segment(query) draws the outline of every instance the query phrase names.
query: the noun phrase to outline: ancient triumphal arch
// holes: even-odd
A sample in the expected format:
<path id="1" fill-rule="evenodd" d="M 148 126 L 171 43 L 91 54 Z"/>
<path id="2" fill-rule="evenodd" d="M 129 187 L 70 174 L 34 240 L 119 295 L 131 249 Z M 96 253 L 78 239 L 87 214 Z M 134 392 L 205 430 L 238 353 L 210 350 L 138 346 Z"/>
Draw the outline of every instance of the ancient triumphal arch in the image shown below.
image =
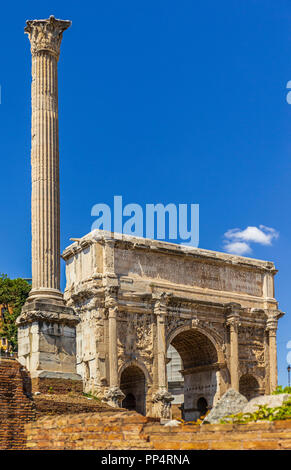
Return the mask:
<path id="1" fill-rule="evenodd" d="M 276 331 L 278 318 L 282 315 L 274 298 L 273 277 L 276 272 L 273 263 L 152 240 L 110 233 L 96 230 L 69 246 L 63 254 L 66 264 L 67 287 L 64 294 L 67 306 L 74 309 L 81 322 L 76 326 L 77 360 L 77 371 L 82 377 L 85 391 L 96 394 L 114 405 L 118 404 L 151 416 L 169 416 L 172 397 L 167 388 L 167 349 L 171 343 L 181 357 L 184 382 L 184 415 L 186 420 L 195 418 L 203 399 L 209 409 L 229 387 L 239 390 L 248 397 L 267 393 L 276 386 Z"/>

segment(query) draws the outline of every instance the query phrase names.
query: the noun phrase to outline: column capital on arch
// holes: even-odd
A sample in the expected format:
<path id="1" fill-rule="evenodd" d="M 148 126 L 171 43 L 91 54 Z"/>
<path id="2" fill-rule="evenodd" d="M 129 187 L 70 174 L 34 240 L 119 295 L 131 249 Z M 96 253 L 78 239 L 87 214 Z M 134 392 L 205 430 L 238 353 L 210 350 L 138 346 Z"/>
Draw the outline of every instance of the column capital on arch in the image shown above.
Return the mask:
<path id="1" fill-rule="evenodd" d="M 118 297 L 117 299 L 118 293 L 118 286 L 107 286 L 105 289 L 105 308 L 110 309 L 117 309 L 118 307 Z"/>
<path id="2" fill-rule="evenodd" d="M 167 311 L 167 307 L 172 297 L 172 293 L 170 293 L 163 291 L 164 292 L 154 293 L 152 295 L 152 299 L 154 303 L 154 313 L 157 315 L 166 315 Z"/>
<path id="3" fill-rule="evenodd" d="M 226 325 L 236 328 L 240 325 L 240 319 L 241 313 L 243 309 L 239 303 L 232 302 L 225 305 L 226 323 Z"/>
<path id="4" fill-rule="evenodd" d="M 271 331 L 276 332 L 277 330 L 278 325 L 278 321 L 284 314 L 284 312 L 277 310 L 273 309 L 275 310 L 265 310 L 266 318 L 267 316 L 266 323 L 266 331 L 269 331 L 269 335 Z"/>

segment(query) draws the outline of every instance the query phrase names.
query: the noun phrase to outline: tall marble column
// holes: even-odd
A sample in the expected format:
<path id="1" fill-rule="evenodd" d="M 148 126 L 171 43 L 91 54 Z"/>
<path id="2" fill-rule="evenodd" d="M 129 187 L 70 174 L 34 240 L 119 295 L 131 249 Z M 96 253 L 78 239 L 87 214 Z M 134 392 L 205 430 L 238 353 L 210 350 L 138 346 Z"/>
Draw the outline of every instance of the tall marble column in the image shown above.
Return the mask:
<path id="1" fill-rule="evenodd" d="M 276 340 L 277 324 L 277 320 L 276 316 L 270 315 L 267 321 L 267 326 L 266 328 L 268 332 L 269 343 L 268 347 L 269 355 L 269 393 L 272 393 L 276 389 L 277 385 L 277 347 Z"/>
<path id="2" fill-rule="evenodd" d="M 233 303 L 228 305 L 227 312 L 227 324 L 230 330 L 230 359 L 229 357 L 230 364 L 230 368 L 231 386 L 234 390 L 239 391 L 239 366 L 238 343 L 238 331 L 240 314 L 239 314 L 241 306 L 238 304 Z"/>
<path id="3" fill-rule="evenodd" d="M 108 342 L 109 364 L 109 388 L 105 395 L 105 400 L 112 406 L 117 407 L 121 406 L 122 401 L 125 397 L 125 396 L 119 387 L 118 370 L 118 357 L 117 334 L 117 320 L 118 308 L 117 297 L 118 287 L 114 286 L 105 288 L 105 306 L 108 310 Z"/>
<path id="4" fill-rule="evenodd" d="M 158 417 L 170 419 L 172 414 L 171 411 L 171 403 L 174 398 L 168 391 L 166 364 L 166 355 L 167 351 L 166 344 L 165 319 L 167 312 L 167 305 L 169 298 L 166 293 L 153 294 L 154 304 L 154 312 L 156 319 L 156 334 L 157 344 L 156 343 L 157 358 L 158 390 L 153 395 L 153 414 Z"/>
<path id="5" fill-rule="evenodd" d="M 29 37 L 31 45 L 32 68 L 31 105 L 32 106 L 31 147 L 32 186 L 31 207 L 32 233 L 32 289 L 29 297 L 37 298 L 46 297 L 44 298 L 63 299 L 60 290 L 60 206 L 59 183 L 59 141 L 58 118 L 58 72 L 57 68 L 63 32 L 71 25 L 71 21 L 56 20 L 53 16 L 46 20 L 40 20 L 28 21 L 25 30 Z"/>
<path id="6" fill-rule="evenodd" d="M 59 143 L 58 120 L 58 89 L 57 66 L 63 32 L 71 25 L 70 21 L 57 20 L 52 15 L 49 19 L 28 21 L 25 30 L 29 37 L 32 57 L 32 92 L 31 159 L 32 193 L 31 198 L 32 258 L 32 289 L 20 316 L 17 321 L 19 342 L 19 359 L 30 371 L 33 379 L 67 379 L 79 381 L 80 377 L 75 372 L 75 335 L 75 329 L 78 319 L 71 308 L 66 307 L 60 289 L 60 207 L 59 184 Z"/>
<path id="7" fill-rule="evenodd" d="M 157 323 L 157 346 L 158 368 L 158 372 L 159 388 L 162 392 L 162 390 L 167 390 L 166 362 L 166 349 L 165 326 L 165 318 L 166 310 L 165 306 L 158 302 L 157 302 L 155 306 L 156 319 Z"/>

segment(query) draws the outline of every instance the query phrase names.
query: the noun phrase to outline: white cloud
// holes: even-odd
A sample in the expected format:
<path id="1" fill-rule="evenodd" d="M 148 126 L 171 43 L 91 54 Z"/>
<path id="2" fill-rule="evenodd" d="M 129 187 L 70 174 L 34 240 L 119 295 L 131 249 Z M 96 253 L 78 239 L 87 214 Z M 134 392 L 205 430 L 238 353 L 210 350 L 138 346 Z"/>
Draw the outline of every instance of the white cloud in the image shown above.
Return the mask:
<path id="1" fill-rule="evenodd" d="M 229 241 L 225 243 L 224 247 L 225 251 L 229 252 L 230 253 L 241 255 L 249 253 L 252 251 L 250 247 L 247 243 L 243 242 L 229 242 Z"/>
<path id="2" fill-rule="evenodd" d="M 225 251 L 235 254 L 241 255 L 252 252 L 250 244 L 253 243 L 258 243 L 262 245 L 272 245 L 272 241 L 278 238 L 279 234 L 274 228 L 268 227 L 263 225 L 259 225 L 259 227 L 252 226 L 248 226 L 246 229 L 242 230 L 238 228 L 228 230 L 224 235 L 224 247 Z"/>

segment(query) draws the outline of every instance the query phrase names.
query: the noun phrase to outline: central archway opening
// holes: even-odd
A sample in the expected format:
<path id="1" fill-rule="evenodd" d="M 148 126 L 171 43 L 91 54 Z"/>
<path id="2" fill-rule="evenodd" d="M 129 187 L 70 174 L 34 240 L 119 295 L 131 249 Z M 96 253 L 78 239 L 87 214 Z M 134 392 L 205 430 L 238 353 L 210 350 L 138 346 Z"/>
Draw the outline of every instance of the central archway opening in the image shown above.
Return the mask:
<path id="1" fill-rule="evenodd" d="M 124 393 L 125 397 L 122 403 L 122 407 L 130 410 L 134 410 L 143 415 L 145 415 L 146 411 L 146 381 L 145 376 L 143 372 L 138 366 L 134 365 L 130 365 L 122 372 L 120 382 L 120 390 Z"/>
<path id="2" fill-rule="evenodd" d="M 187 421 L 194 421 L 205 415 L 208 410 L 212 407 L 217 390 L 217 385 L 218 357 L 216 348 L 212 342 L 206 335 L 195 329 L 191 329 L 177 334 L 173 339 L 168 349 L 168 358 L 169 362 L 167 366 L 168 382 L 168 389 L 174 396 L 172 408 L 173 410 L 173 417 L 180 417 Z"/>
<path id="3" fill-rule="evenodd" d="M 181 358 L 177 350 L 170 343 L 167 353 L 167 358 L 168 362 L 167 367 L 168 391 L 173 395 L 174 399 L 171 404 L 172 410 L 172 415 L 173 419 L 178 418 L 183 418 L 184 389 L 184 378 L 180 371 L 183 369 Z"/>

